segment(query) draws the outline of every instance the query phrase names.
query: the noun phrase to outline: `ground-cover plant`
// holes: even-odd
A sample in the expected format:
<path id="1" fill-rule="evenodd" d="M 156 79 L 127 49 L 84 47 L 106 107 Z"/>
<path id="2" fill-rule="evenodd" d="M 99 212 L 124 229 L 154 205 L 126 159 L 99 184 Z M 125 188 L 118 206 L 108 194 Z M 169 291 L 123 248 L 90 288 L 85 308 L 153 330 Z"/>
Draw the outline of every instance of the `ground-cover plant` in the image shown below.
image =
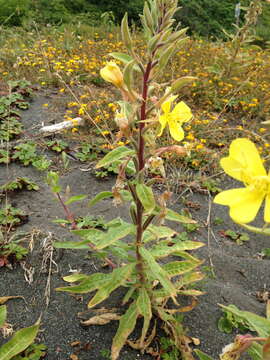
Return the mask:
<path id="1" fill-rule="evenodd" d="M 9 192 L 21 190 L 25 189 L 30 190 L 39 190 L 39 186 L 27 177 L 17 177 L 17 178 L 13 180 L 8 182 L 0 187 L 0 190 L 3 192 Z"/>
<path id="2" fill-rule="evenodd" d="M 7 341 L 4 345 L 0 346 L 0 356 L 1 360 L 38 360 L 44 357 L 46 348 L 43 344 L 38 345 L 33 343 L 38 333 L 40 324 L 40 320 L 38 320 L 37 323 L 32 326 L 18 330 L 9 341 Z M 7 313 L 7 309 L 6 305 L 0 305 L 0 330 L 4 331 L 8 324 L 6 323 Z"/>
<path id="3" fill-rule="evenodd" d="M 86 293 L 98 290 L 88 304 L 89 308 L 95 307 L 108 298 L 113 291 L 120 287 L 126 287 L 127 291 L 122 301 L 125 306 L 125 313 L 121 315 L 117 332 L 113 340 L 111 351 L 111 359 L 117 359 L 120 351 L 133 331 L 139 317 L 144 317 L 144 322 L 140 338 L 134 342 L 129 340 L 128 344 L 138 350 L 144 351 L 152 341 L 156 332 L 156 316 L 163 321 L 165 330 L 172 338 L 184 359 L 193 359 L 182 324 L 177 318 L 177 313 L 192 308 L 196 301 L 189 307 L 181 308 L 179 295 L 189 295 L 195 297 L 202 293 L 189 286 L 203 277 L 197 269 L 202 262 L 188 252 L 203 246 L 201 242 L 184 240 L 178 237 L 178 233 L 164 224 L 166 219 L 179 223 L 195 223 L 192 219 L 166 208 L 172 194 L 165 189 L 159 194 L 154 194 L 152 187 L 157 178 L 147 177 L 151 170 L 159 169 L 164 180 L 166 176 L 161 155 L 165 153 L 185 154 L 185 148 L 175 144 L 161 147 L 154 140 L 168 129 L 175 143 L 184 139 L 182 124 L 190 120 L 192 116 L 190 108 L 182 101 L 172 106 L 177 97 L 173 94 L 189 82 L 195 81 L 193 77 L 182 77 L 174 81 L 170 87 L 155 92 L 155 82 L 159 75 L 165 70 L 169 60 L 186 40 L 185 29 L 173 31 L 173 15 L 177 9 L 177 0 L 152 0 L 145 3 L 143 14 L 141 18 L 146 42 L 146 50 L 144 56 L 140 57 L 129 32 L 127 15 L 123 18 L 121 28 L 123 42 L 128 53 L 111 53 L 110 55 L 125 65 L 123 74 L 115 61 L 110 61 L 100 72 L 102 78 L 111 83 L 120 91 L 123 100 L 120 104 L 120 110 L 114 115 L 118 130 L 116 141 L 123 137 L 129 141 L 129 146 L 120 145 L 108 153 L 96 166 L 97 170 L 118 162 L 118 176 L 113 190 L 100 193 L 90 202 L 90 206 L 103 199 L 113 197 L 115 204 L 128 202 L 131 223 L 118 218 L 106 223 L 106 230 L 90 229 L 77 229 L 72 231 L 81 237 L 83 241 L 55 243 L 56 247 L 75 249 L 92 249 L 93 255 L 108 259 L 112 254 L 115 258 L 112 273 L 96 273 L 92 275 L 76 274 L 63 278 L 70 283 L 79 282 L 79 285 L 58 288 L 57 290 L 75 293 Z M 50 173 L 51 186 L 58 183 L 58 179 Z M 131 162 L 135 170 L 132 174 L 128 174 L 128 167 Z M 60 188 L 56 186 L 53 192 L 58 192 Z M 127 236 L 133 240 L 127 242 Z M 164 263 L 161 259 L 167 259 Z"/>
<path id="4" fill-rule="evenodd" d="M 32 165 L 36 168 L 41 171 L 47 170 L 51 163 L 51 161 L 47 159 L 47 157 L 46 156 L 37 154 L 36 149 L 37 147 L 35 143 L 31 142 L 26 142 L 18 145 L 14 146 L 13 151 L 11 157 L 12 160 L 18 160 L 25 166 Z"/>
<path id="5" fill-rule="evenodd" d="M 0 228 L 6 228 L 10 229 L 20 225 L 26 222 L 28 217 L 21 209 L 13 207 L 11 204 L 5 204 L 5 206 L 0 209 Z"/>

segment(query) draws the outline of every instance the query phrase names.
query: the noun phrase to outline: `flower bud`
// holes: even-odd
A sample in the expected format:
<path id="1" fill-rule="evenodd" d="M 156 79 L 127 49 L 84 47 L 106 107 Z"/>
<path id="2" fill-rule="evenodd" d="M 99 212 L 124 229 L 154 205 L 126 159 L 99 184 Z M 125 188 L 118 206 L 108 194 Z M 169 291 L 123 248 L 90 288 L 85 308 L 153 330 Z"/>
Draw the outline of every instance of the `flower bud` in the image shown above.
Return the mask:
<path id="1" fill-rule="evenodd" d="M 106 81 L 111 83 L 120 88 L 123 87 L 123 75 L 120 69 L 116 63 L 112 61 L 109 61 L 106 66 L 100 70 L 100 74 L 102 78 Z"/>

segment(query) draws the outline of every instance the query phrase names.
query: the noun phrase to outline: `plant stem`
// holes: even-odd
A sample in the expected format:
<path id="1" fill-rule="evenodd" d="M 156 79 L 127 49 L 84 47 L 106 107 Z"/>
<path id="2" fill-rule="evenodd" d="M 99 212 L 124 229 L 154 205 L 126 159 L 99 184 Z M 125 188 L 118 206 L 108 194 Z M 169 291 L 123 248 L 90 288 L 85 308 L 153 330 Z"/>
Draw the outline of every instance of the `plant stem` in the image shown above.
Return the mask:
<path id="1" fill-rule="evenodd" d="M 149 61 L 146 67 L 143 79 L 142 98 L 142 102 L 140 114 L 140 119 L 141 121 L 139 125 L 139 145 L 137 154 L 138 160 L 138 165 L 139 171 L 143 175 L 139 178 L 139 182 L 144 180 L 143 171 L 145 164 L 144 149 L 145 151 L 145 144 L 143 136 L 143 130 L 145 126 L 144 120 L 146 119 L 146 108 L 148 92 L 148 83 L 152 67 L 152 63 L 153 62 Z M 146 282 L 144 271 L 143 261 L 142 257 L 140 253 L 140 249 L 142 245 L 142 238 L 144 229 L 143 228 L 143 206 L 138 198 L 136 202 L 137 214 L 137 225 L 136 244 L 136 248 L 137 268 L 139 280 L 142 285 L 145 286 Z"/>

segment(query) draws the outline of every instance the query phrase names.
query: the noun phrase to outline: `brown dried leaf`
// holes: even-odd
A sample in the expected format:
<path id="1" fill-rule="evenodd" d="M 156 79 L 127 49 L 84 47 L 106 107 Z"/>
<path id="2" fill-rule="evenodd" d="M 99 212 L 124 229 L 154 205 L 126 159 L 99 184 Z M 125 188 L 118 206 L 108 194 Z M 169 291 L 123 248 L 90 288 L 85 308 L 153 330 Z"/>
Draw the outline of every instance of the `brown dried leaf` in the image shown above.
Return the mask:
<path id="1" fill-rule="evenodd" d="M 79 360 L 78 356 L 74 354 L 71 354 L 70 357 L 71 360 Z"/>
<path id="2" fill-rule="evenodd" d="M 85 321 L 81 321 L 82 326 L 99 325 L 104 325 L 108 323 L 113 320 L 119 320 L 121 316 L 117 314 L 113 313 L 103 313 L 103 314 L 91 317 L 91 318 Z"/>
<path id="3" fill-rule="evenodd" d="M 81 345 L 81 341 L 74 341 L 70 343 L 70 346 L 74 347 L 77 346 Z"/>
<path id="4" fill-rule="evenodd" d="M 7 296 L 5 297 L 0 297 L 0 305 L 1 305 L 5 304 L 8 300 L 16 298 L 20 298 L 24 299 L 24 297 L 22 296 Z"/>

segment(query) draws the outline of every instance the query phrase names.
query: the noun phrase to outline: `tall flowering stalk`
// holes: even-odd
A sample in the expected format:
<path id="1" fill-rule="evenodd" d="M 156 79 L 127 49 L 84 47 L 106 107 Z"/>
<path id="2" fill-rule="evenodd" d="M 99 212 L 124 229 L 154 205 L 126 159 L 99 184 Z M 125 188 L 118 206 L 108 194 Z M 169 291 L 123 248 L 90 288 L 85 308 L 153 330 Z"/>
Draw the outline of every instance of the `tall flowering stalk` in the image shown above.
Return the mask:
<path id="1" fill-rule="evenodd" d="M 111 354 L 112 360 L 117 359 L 120 351 L 135 327 L 138 317 L 143 317 L 144 321 L 140 338 L 135 342 L 127 342 L 135 348 L 144 351 L 155 337 L 156 325 L 153 316 L 157 316 L 165 323 L 165 329 L 174 339 L 182 354 L 183 359 L 193 359 L 181 324 L 176 319 L 174 314 L 187 310 L 180 308 L 178 294 L 191 295 L 193 299 L 191 309 L 196 303 L 195 297 L 202 293 L 187 286 L 201 279 L 202 275 L 197 269 L 201 262 L 187 251 L 203 246 L 201 242 L 183 241 L 178 238 L 178 233 L 165 225 L 166 220 L 182 223 L 190 223 L 194 221 L 166 208 L 171 195 L 166 189 L 161 195 L 154 194 L 152 186 L 157 178 L 147 176 L 153 171 L 158 171 L 165 178 L 162 156 L 166 151 L 184 155 L 185 148 L 177 144 L 158 148 L 154 138 L 162 135 L 168 125 L 169 131 L 174 140 L 181 141 L 185 135 L 181 125 L 192 118 L 191 109 L 183 101 L 173 104 L 180 89 L 195 78 L 183 77 L 175 80 L 170 87 L 166 88 L 160 98 L 155 85 L 171 58 L 186 40 L 186 29 L 174 31 L 172 26 L 174 21 L 173 16 L 177 9 L 177 0 L 149 0 L 145 5 L 141 17 L 146 43 L 146 55 L 137 54 L 128 26 L 128 17 L 124 16 L 121 26 L 122 38 L 128 53 L 110 53 L 114 60 L 108 62 L 100 72 L 102 78 L 117 87 L 123 98 L 119 103 L 121 109 L 116 114 L 115 121 L 119 129 L 117 139 L 124 137 L 129 141 L 130 146 L 118 146 L 96 164 L 98 168 L 114 163 L 119 164 L 119 173 L 113 190 L 100 193 L 89 203 L 92 205 L 106 198 L 113 197 L 114 204 L 128 202 L 131 224 L 119 218 L 107 223 L 108 231 L 88 230 L 73 231 L 84 239 L 78 244 L 65 244 L 65 247 L 89 249 L 89 242 L 95 251 L 94 255 L 107 258 L 112 255 L 117 259 L 118 267 L 108 274 L 98 273 L 89 276 L 78 274 L 65 277 L 64 281 L 80 283 L 78 285 L 61 288 L 57 290 L 78 293 L 84 293 L 97 290 L 87 306 L 92 308 L 110 296 L 111 292 L 123 285 L 128 290 L 121 303 L 129 305 L 126 312 L 121 316 L 117 332 L 113 340 Z M 177 260 L 161 263 L 159 259 L 175 255 Z M 168 308 L 167 303 L 171 298 L 176 308 Z M 133 237 L 133 241 L 127 240 L 127 236 Z M 123 63 L 124 69 L 120 71 Z"/>

